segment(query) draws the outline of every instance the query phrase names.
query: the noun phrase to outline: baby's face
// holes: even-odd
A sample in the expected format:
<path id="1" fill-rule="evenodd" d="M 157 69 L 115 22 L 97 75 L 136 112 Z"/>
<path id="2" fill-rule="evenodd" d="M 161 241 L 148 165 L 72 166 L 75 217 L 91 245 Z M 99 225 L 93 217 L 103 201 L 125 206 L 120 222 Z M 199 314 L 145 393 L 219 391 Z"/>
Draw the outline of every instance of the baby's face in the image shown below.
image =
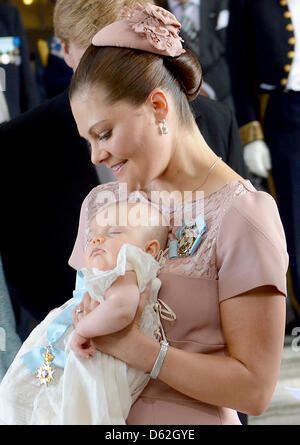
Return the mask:
<path id="1" fill-rule="evenodd" d="M 113 224 L 119 219 L 113 218 L 110 222 L 108 217 L 106 220 L 107 224 L 103 225 L 103 219 L 99 218 L 102 214 L 98 214 L 91 222 L 85 255 L 86 267 L 89 269 L 96 268 L 100 270 L 110 270 L 116 267 L 118 254 L 122 246 L 126 243 L 132 244 L 145 250 L 148 234 L 147 227 L 140 226 L 136 227 L 128 224 L 126 225 Z"/>

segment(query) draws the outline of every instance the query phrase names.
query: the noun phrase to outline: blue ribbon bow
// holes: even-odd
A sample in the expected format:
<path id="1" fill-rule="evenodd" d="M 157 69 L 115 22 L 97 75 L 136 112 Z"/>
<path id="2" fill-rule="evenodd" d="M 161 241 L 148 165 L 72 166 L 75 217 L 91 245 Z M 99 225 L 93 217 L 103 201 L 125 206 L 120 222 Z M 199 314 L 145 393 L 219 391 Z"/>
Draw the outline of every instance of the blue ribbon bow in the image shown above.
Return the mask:
<path id="1" fill-rule="evenodd" d="M 76 286 L 73 292 L 74 304 L 73 304 L 62 311 L 49 325 L 47 331 L 48 348 L 54 356 L 54 358 L 52 362 L 54 366 L 64 368 L 66 360 L 66 353 L 60 349 L 53 346 L 64 334 L 69 327 L 69 326 L 73 324 L 72 314 L 74 307 L 80 303 L 84 294 L 86 291 L 85 282 L 82 271 L 78 271 L 76 277 Z M 32 375 L 44 364 L 44 359 L 42 355 L 46 352 L 47 348 L 45 347 L 37 347 L 20 357 L 23 361 L 25 365 L 29 370 Z"/>

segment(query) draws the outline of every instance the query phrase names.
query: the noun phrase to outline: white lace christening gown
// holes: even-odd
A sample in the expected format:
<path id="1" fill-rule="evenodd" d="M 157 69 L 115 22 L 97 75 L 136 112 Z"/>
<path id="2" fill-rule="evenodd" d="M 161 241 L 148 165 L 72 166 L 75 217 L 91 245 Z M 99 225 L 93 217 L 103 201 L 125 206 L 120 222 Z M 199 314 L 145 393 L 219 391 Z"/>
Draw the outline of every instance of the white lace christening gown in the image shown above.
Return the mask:
<path id="1" fill-rule="evenodd" d="M 65 368 L 54 367 L 53 380 L 46 385 L 40 383 L 36 376 L 29 372 L 21 357 L 34 348 L 47 345 L 47 329 L 61 312 L 75 303 L 73 298 L 61 307 L 54 310 L 33 330 L 22 346 L 2 381 L 0 385 L 0 423 L 11 425 L 105 425 L 124 425 L 132 404 L 137 398 L 149 381 L 149 376 L 141 371 L 129 367 L 124 363 L 112 357 L 97 351 L 92 359 L 83 359 L 70 350 L 69 345 L 74 328 L 72 323 L 55 345 L 66 353 Z M 160 325 L 159 318 L 154 308 L 161 283 L 156 276 L 159 269 L 159 264 L 154 258 L 137 247 L 125 243 L 121 248 L 118 256 L 117 265 L 113 270 L 102 272 L 96 269 L 90 271 L 83 269 L 86 285 L 86 289 L 94 299 L 100 302 L 104 300 L 105 292 L 118 277 L 125 274 L 126 270 L 132 270 L 136 272 L 139 289 L 141 293 L 152 279 L 152 291 L 143 313 L 141 321 L 141 330 L 147 335 L 155 339 Z"/>

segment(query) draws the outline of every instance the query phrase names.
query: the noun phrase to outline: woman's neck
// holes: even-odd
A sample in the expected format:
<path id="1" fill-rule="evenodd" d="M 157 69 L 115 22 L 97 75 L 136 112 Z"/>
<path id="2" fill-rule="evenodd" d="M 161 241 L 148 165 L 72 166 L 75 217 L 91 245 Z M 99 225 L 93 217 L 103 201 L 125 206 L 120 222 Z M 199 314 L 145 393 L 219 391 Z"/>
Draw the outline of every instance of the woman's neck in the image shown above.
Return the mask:
<path id="1" fill-rule="evenodd" d="M 190 201 L 194 199 L 198 196 L 193 190 L 201 191 L 203 196 L 207 195 L 214 192 L 226 184 L 236 180 L 244 180 L 239 175 L 223 162 L 218 162 L 218 157 L 210 148 L 199 131 L 195 123 L 192 130 L 179 130 L 178 134 L 174 135 L 174 143 L 170 163 L 162 175 L 153 181 L 151 185 L 144 190 L 148 193 L 155 191 L 171 193 L 175 191 L 180 192 L 182 200 L 186 196 L 185 200 Z"/>
<path id="2" fill-rule="evenodd" d="M 210 149 L 196 126 L 190 130 L 180 130 L 177 135 L 174 135 L 174 141 L 171 158 L 168 166 L 161 176 L 154 180 L 147 191 L 155 190 L 171 192 L 176 190 L 181 192 L 193 190 L 204 180 L 211 165 L 217 158 L 216 154 Z"/>

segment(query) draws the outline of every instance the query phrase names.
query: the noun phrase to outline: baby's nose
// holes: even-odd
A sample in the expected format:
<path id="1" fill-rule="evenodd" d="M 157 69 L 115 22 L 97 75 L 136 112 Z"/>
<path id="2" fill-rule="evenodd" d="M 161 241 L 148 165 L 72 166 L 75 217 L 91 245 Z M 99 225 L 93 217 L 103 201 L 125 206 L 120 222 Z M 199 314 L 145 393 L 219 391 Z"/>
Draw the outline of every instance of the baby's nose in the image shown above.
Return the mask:
<path id="1" fill-rule="evenodd" d="M 94 238 L 92 242 L 95 245 L 102 244 L 104 242 L 105 238 L 101 236 L 98 236 L 94 237 Z"/>

